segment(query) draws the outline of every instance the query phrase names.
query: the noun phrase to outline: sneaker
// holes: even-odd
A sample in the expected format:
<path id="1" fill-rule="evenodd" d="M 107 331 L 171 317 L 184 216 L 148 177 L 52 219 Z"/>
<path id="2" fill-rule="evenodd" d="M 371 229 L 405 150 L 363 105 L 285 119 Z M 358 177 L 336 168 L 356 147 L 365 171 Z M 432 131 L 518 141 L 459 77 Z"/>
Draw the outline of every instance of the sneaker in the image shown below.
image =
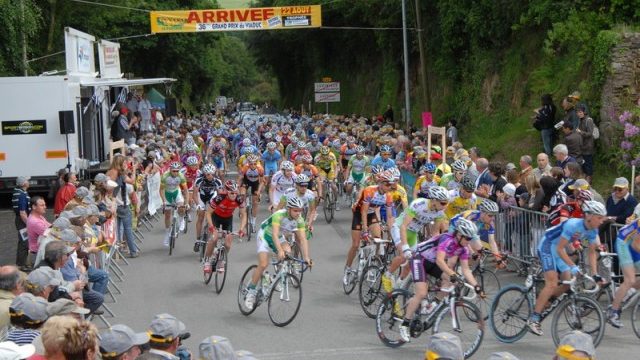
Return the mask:
<path id="1" fill-rule="evenodd" d="M 189 223 L 193 222 L 192 221 L 192 217 L 191 213 L 187 213 L 187 218 Z"/>
<path id="2" fill-rule="evenodd" d="M 399 328 L 399 334 L 401 339 L 405 342 L 410 342 L 410 330 L 408 326 L 402 325 Z"/>
<path id="3" fill-rule="evenodd" d="M 210 261 L 206 261 L 204 264 L 203 271 L 204 269 L 204 273 L 208 274 L 212 273 L 212 265 Z"/>
<path id="4" fill-rule="evenodd" d="M 607 321 L 614 327 L 618 329 L 623 327 L 624 326 L 620 319 L 620 314 L 612 309 L 610 307 L 607 312 Z"/>
<path id="5" fill-rule="evenodd" d="M 343 284 L 344 286 L 348 286 L 350 284 L 351 280 L 351 271 L 349 268 L 345 268 L 343 278 Z"/>
<path id="6" fill-rule="evenodd" d="M 222 260 L 218 262 L 217 267 L 217 272 L 219 272 L 221 273 L 225 271 L 225 260 Z"/>
<path id="7" fill-rule="evenodd" d="M 184 218 L 184 216 L 181 220 L 179 230 L 180 232 L 184 232 L 184 231 L 186 227 L 186 222 Z"/>
<path id="8" fill-rule="evenodd" d="M 387 293 L 391 293 L 393 290 L 393 281 L 386 273 L 382 275 L 381 281 L 382 287 L 385 292 Z"/>
<path id="9" fill-rule="evenodd" d="M 245 308 L 249 309 L 253 309 L 255 302 L 257 293 L 257 289 L 253 288 L 255 289 L 248 289 L 245 298 L 244 304 Z"/>
<path id="10" fill-rule="evenodd" d="M 193 251 L 197 253 L 198 251 L 199 253 L 200 248 L 200 244 L 198 238 L 194 244 Z"/>
<path id="11" fill-rule="evenodd" d="M 539 321 L 535 321 L 529 320 L 527 322 L 528 329 L 529 327 L 530 332 L 538 336 L 542 336 L 543 335 L 543 331 L 542 331 L 540 322 Z"/>
<path id="12" fill-rule="evenodd" d="M 170 235 L 171 235 L 169 231 L 167 231 L 164 238 L 163 245 L 165 247 L 169 247 L 170 243 Z"/>

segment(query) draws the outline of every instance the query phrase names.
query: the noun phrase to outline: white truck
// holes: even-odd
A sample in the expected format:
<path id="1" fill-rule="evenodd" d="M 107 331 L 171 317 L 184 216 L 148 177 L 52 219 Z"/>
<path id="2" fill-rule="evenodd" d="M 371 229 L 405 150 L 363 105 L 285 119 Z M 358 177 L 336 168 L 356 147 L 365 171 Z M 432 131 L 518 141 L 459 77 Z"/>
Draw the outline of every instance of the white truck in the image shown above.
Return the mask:
<path id="1" fill-rule="evenodd" d="M 134 86 L 175 81 L 175 79 L 141 79 L 137 80 L 117 79 L 112 80 L 64 76 L 36 76 L 32 77 L 10 77 L 0 78 L 0 97 L 3 102 L 0 112 L 1 131 L 0 136 L 0 193 L 12 192 L 17 176 L 30 176 L 31 188 L 33 192 L 46 191 L 54 180 L 59 169 L 67 167 L 74 171 L 89 174 L 92 167 L 97 168 L 107 160 L 110 148 L 110 113 L 112 105 L 130 86 Z"/>

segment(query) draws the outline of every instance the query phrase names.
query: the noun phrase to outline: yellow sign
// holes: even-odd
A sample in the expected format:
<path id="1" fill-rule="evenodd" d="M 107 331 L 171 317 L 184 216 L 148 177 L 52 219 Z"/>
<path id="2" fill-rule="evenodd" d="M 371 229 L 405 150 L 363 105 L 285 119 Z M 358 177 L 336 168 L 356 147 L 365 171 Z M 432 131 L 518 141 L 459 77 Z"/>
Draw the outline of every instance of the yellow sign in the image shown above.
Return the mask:
<path id="1" fill-rule="evenodd" d="M 327 83 L 328 83 L 332 82 L 332 78 L 330 77 L 323 77 L 322 80 L 322 82 Z"/>
<path id="2" fill-rule="evenodd" d="M 314 28 L 322 26 L 321 5 L 309 5 L 307 6 L 295 6 L 237 9 L 190 10 L 178 11 L 154 11 L 150 12 L 151 33 L 174 33 L 195 32 L 228 31 L 267 30 L 303 28 Z"/>

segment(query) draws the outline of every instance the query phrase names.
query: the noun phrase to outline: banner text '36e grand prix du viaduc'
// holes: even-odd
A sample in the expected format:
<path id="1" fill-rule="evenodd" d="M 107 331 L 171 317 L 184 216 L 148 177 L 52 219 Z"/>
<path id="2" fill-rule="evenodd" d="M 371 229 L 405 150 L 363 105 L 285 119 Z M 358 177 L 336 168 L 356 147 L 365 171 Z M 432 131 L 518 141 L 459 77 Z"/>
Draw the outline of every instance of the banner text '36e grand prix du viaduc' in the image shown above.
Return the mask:
<path id="1" fill-rule="evenodd" d="M 274 30 L 278 29 L 311 28 L 322 27 L 321 5 L 304 6 L 270 7 L 260 8 L 232 9 L 192 10 L 168 11 L 152 11 L 150 17 L 152 33 L 174 33 L 220 31 Z"/>

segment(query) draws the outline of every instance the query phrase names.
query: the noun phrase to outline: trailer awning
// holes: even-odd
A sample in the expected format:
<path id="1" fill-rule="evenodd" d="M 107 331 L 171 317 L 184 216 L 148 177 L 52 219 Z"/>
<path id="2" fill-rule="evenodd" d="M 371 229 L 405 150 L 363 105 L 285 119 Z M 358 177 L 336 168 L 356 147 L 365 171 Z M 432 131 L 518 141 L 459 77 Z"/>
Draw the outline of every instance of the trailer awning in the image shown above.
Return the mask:
<path id="1" fill-rule="evenodd" d="M 176 79 L 172 78 L 152 78 L 148 79 L 92 79 L 80 80 L 80 86 L 125 86 L 146 85 L 164 83 L 169 83 L 177 81 Z"/>

